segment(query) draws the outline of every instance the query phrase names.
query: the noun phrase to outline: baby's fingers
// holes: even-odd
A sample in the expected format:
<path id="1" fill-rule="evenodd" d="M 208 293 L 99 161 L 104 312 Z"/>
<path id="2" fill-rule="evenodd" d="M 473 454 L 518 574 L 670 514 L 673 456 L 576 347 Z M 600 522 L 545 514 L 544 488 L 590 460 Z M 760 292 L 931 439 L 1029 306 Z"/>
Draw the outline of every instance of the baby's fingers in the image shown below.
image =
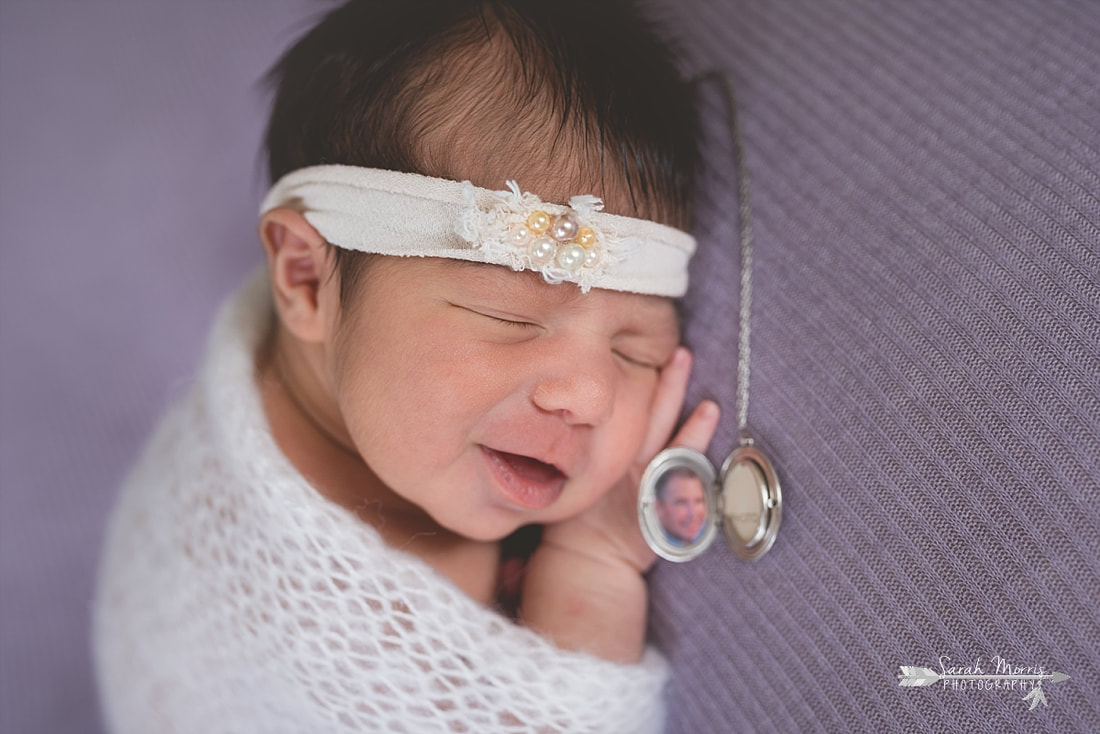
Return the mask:
<path id="1" fill-rule="evenodd" d="M 668 446 L 680 446 L 690 448 L 700 452 L 705 452 L 716 430 L 720 416 L 719 406 L 713 401 L 706 400 L 700 403 L 693 411 L 682 427 L 672 439 Z"/>
<path id="2" fill-rule="evenodd" d="M 692 365 L 692 356 L 689 350 L 679 346 L 669 362 L 661 371 L 652 409 L 649 428 L 638 457 L 639 461 L 644 464 L 667 445 L 680 413 L 686 391 Z"/>

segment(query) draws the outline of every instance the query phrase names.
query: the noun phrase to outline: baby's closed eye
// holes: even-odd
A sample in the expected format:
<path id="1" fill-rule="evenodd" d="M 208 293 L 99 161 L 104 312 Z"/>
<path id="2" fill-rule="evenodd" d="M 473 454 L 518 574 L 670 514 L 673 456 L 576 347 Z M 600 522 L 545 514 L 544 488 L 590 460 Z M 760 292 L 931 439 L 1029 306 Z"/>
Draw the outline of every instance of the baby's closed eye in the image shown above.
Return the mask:
<path id="1" fill-rule="evenodd" d="M 668 360 L 661 361 L 653 358 L 642 353 L 635 352 L 628 349 L 620 349 L 616 348 L 611 350 L 614 355 L 624 362 L 631 366 L 654 371 L 659 371 Z"/>
<path id="2" fill-rule="evenodd" d="M 510 318 L 506 318 L 487 313 L 484 313 L 483 316 L 493 321 L 510 327 L 526 329 L 534 329 L 539 328 L 538 325 L 532 322 Z"/>
<path id="3" fill-rule="evenodd" d="M 472 317 L 483 325 L 494 329 L 498 328 L 532 335 L 536 331 L 541 329 L 540 325 L 521 315 L 499 310 L 484 306 L 474 306 L 459 304 L 451 304 L 456 308 Z"/>
<path id="4" fill-rule="evenodd" d="M 613 354 L 628 365 L 659 372 L 670 361 L 678 344 L 676 339 L 662 335 L 636 334 L 632 333 L 619 336 L 612 340 L 611 346 Z"/>

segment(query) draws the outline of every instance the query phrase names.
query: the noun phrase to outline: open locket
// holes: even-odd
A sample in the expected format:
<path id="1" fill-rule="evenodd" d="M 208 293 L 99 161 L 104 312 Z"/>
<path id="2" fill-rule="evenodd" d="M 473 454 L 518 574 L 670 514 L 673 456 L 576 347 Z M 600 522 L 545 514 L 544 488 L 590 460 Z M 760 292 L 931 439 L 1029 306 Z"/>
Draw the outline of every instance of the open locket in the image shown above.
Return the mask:
<path id="1" fill-rule="evenodd" d="M 719 474 L 703 453 L 688 448 L 674 447 L 663 450 L 648 465 L 642 477 L 638 501 L 639 522 L 646 541 L 657 555 L 669 561 L 682 562 L 694 559 L 705 551 L 721 531 L 731 549 L 741 558 L 751 560 L 759 559 L 772 547 L 780 525 L 782 504 L 780 484 L 770 461 L 751 441 L 745 441 L 728 456 Z"/>

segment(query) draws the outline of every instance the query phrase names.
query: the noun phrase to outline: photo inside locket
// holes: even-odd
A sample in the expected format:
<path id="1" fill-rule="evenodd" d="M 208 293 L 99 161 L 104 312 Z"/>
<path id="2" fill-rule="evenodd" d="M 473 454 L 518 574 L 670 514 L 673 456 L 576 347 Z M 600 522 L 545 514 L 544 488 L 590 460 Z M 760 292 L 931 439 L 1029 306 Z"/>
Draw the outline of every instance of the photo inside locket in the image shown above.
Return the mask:
<path id="1" fill-rule="evenodd" d="M 704 533 L 709 514 L 707 491 L 701 478 L 688 467 L 674 466 L 658 478 L 655 488 L 654 509 L 666 541 L 674 545 L 685 546 L 698 542 Z"/>
<path id="2" fill-rule="evenodd" d="M 678 562 L 690 560 L 704 551 L 712 542 L 717 531 L 716 518 L 715 473 L 708 460 L 700 452 L 678 447 L 666 450 L 654 458 L 643 477 L 639 501 L 640 521 L 644 536 L 652 549 L 662 558 Z"/>

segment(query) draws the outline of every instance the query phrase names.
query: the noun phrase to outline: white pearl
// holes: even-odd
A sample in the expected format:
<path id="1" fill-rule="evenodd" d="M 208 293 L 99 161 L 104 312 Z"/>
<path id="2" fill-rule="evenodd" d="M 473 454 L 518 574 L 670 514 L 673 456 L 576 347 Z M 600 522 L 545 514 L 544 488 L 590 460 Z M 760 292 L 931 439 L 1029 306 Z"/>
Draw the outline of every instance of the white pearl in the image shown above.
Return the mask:
<path id="1" fill-rule="evenodd" d="M 580 268 L 584 261 L 586 256 L 586 252 L 584 248 L 576 244 L 570 244 L 562 247 L 558 250 L 556 258 L 556 263 L 565 270 L 572 272 Z"/>
<path id="2" fill-rule="evenodd" d="M 531 231 L 523 224 L 516 224 L 511 227 L 509 231 L 509 236 L 513 244 L 517 246 L 521 246 L 526 245 L 531 236 Z"/>
<path id="3" fill-rule="evenodd" d="M 576 236 L 579 228 L 579 224 L 575 217 L 569 213 L 565 213 L 556 218 L 551 229 L 550 233 L 554 240 L 563 243 L 572 241 Z"/>
<path id="4" fill-rule="evenodd" d="M 586 254 L 584 260 L 585 267 L 592 268 L 596 267 L 600 261 L 601 251 L 595 248 L 586 249 Z"/>
<path id="5" fill-rule="evenodd" d="M 528 247 L 528 253 L 535 264 L 540 266 L 548 264 L 554 257 L 557 248 L 555 243 L 549 237 L 538 237 L 532 241 Z"/>

